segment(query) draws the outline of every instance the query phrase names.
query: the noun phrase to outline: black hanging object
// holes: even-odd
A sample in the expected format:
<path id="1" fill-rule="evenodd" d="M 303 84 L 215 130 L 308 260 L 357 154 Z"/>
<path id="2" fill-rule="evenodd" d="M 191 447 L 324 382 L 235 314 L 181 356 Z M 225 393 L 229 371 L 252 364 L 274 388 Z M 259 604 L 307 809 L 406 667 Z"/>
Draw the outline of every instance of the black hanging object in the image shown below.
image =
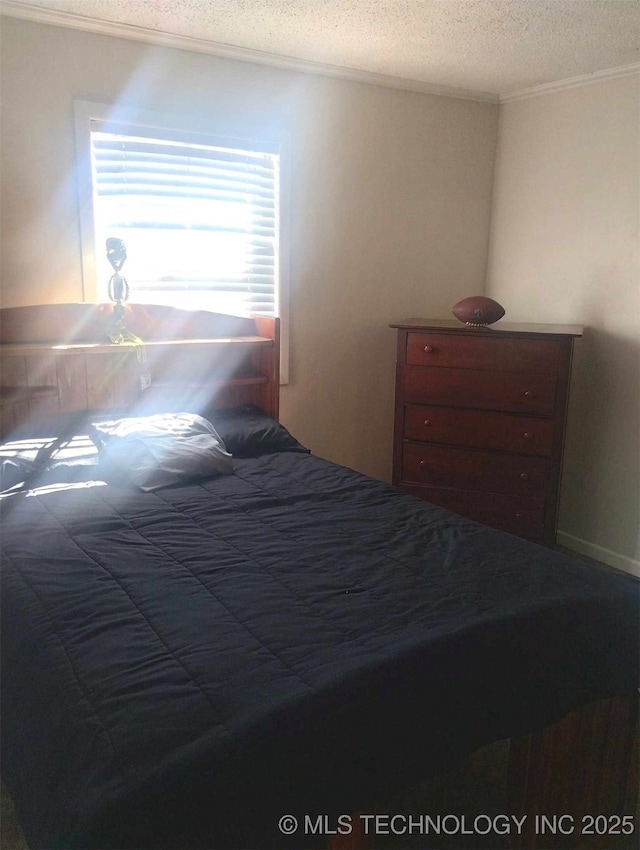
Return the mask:
<path id="1" fill-rule="evenodd" d="M 113 274 L 109 281 L 108 292 L 110 300 L 114 302 L 114 309 L 110 327 L 108 332 L 109 340 L 116 345 L 128 342 L 135 344 L 138 348 L 139 360 L 144 361 L 144 351 L 142 341 L 126 329 L 124 321 L 124 303 L 129 297 L 129 286 L 127 281 L 120 273 L 127 258 L 126 247 L 122 239 L 115 237 L 110 237 L 106 239 L 107 258 L 114 270 Z"/>
<path id="2" fill-rule="evenodd" d="M 124 310 L 123 303 L 129 298 L 129 284 L 120 272 L 127 258 L 126 246 L 121 239 L 114 237 L 109 237 L 106 241 L 107 257 L 114 271 L 109 283 L 108 290 L 109 298 L 115 302 L 114 313 L 114 326 L 118 321 L 121 325 L 124 331 Z"/>
<path id="3" fill-rule="evenodd" d="M 126 247 L 122 239 L 114 237 L 109 237 L 106 241 L 107 253 L 107 257 L 114 270 L 114 272 L 119 273 L 127 258 Z"/>

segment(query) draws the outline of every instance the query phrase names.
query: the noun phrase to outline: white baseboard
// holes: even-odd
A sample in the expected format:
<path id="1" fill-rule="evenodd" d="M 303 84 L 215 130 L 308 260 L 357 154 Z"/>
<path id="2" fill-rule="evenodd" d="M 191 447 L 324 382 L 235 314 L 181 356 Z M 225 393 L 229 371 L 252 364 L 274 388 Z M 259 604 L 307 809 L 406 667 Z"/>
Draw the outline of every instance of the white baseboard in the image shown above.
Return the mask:
<path id="1" fill-rule="evenodd" d="M 594 559 L 607 565 L 640 577 L 640 561 L 628 557 L 561 531 L 557 531 L 557 540 L 558 544 L 565 548 Z"/>

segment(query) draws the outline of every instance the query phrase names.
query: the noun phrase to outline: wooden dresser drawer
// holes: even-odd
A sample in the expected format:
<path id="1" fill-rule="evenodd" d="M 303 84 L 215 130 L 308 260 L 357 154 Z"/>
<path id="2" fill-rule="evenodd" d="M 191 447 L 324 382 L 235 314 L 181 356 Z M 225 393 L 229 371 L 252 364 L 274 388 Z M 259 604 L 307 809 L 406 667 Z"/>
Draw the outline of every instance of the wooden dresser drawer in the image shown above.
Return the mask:
<path id="1" fill-rule="evenodd" d="M 543 538 L 545 501 L 543 497 L 506 495 L 406 484 L 402 484 L 401 488 L 406 492 L 476 521 L 492 527 L 535 540 Z"/>
<path id="2" fill-rule="evenodd" d="M 464 369 L 449 369 L 405 367 L 402 390 L 406 401 L 469 408 L 553 415 L 555 404 L 556 380 L 553 376 L 509 372 L 505 373 Z"/>
<path id="3" fill-rule="evenodd" d="M 402 483 L 418 483 L 432 486 L 498 493 L 545 496 L 549 480 L 550 463 L 544 458 L 518 456 L 468 449 L 469 450 L 405 442 L 403 452 Z"/>
<path id="4" fill-rule="evenodd" d="M 457 321 L 442 319 L 411 319 L 391 325 L 397 330 L 393 466 L 392 483 L 421 498 L 488 525 L 551 545 L 555 543 L 564 435 L 574 338 L 582 336 L 581 326 L 497 323 L 489 328 L 468 327 Z"/>
<path id="5" fill-rule="evenodd" d="M 552 340 L 539 341 L 535 340 L 476 337 L 471 336 L 461 337 L 424 333 L 408 333 L 407 340 L 406 363 L 410 365 L 481 370 L 495 370 L 513 372 L 529 372 L 541 374 L 557 375 L 560 357 L 560 343 Z"/>
<path id="6" fill-rule="evenodd" d="M 474 447 L 527 455 L 548 456 L 552 455 L 555 426 L 555 421 L 493 412 L 410 404 L 405 406 L 404 439 L 429 443 Z"/>

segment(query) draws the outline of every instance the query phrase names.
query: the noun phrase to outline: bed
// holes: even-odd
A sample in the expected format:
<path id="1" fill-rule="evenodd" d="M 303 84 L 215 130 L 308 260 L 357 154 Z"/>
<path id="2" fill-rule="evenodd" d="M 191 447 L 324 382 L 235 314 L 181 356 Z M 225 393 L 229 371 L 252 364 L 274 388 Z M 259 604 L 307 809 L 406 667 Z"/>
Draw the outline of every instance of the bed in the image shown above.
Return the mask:
<path id="1" fill-rule="evenodd" d="M 305 815 L 329 818 L 372 809 L 385 795 L 416 783 L 488 742 L 513 738 L 514 806 L 528 812 L 543 780 L 533 767 L 532 742 L 558 721 L 580 709 L 572 758 L 574 768 L 583 756 L 584 706 L 600 705 L 587 724 L 591 734 L 604 716 L 617 727 L 604 780 L 615 816 L 633 815 L 633 796 L 629 789 L 638 669 L 638 584 L 632 577 L 609 572 L 452 514 L 310 453 L 277 420 L 277 321 L 249 325 L 215 317 L 187 317 L 178 337 L 174 320 L 181 312 L 130 310 L 128 320 L 145 340 L 145 354 L 97 343 L 109 311 L 84 313 L 80 337 L 77 306 L 58 315 L 55 341 L 36 307 L 21 314 L 2 310 L 4 356 L 10 427 L 2 449 L 5 477 L 2 530 L 3 774 L 31 848 L 144 848 L 299 847 L 323 837 L 304 834 Z M 126 454 L 148 436 L 150 420 L 182 439 L 184 425 L 213 440 L 218 466 L 165 463 L 160 480 L 144 446 L 143 478 L 134 476 Z M 107 356 L 110 389 L 90 411 L 91 381 L 71 390 L 67 376 L 91 374 L 87 359 Z M 65 437 L 55 454 L 33 459 L 55 429 Z M 301 828 L 287 836 L 278 826 L 283 815 L 295 815 Z M 531 828 L 522 846 L 542 846 Z"/>

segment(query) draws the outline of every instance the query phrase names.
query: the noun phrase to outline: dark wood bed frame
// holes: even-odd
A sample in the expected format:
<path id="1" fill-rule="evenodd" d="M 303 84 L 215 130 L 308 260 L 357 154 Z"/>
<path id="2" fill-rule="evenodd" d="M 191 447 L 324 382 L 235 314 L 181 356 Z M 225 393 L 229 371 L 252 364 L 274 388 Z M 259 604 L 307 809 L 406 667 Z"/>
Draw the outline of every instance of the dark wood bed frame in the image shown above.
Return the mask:
<path id="1" fill-rule="evenodd" d="M 249 402 L 277 420 L 279 409 L 279 320 L 257 316 L 243 318 L 150 305 L 125 305 L 126 329 L 141 339 L 144 345 L 109 343 L 109 331 L 114 305 L 58 304 L 1 309 L 0 314 L 0 426 L 6 434 L 22 423 L 46 419 L 58 413 L 132 406 L 141 399 L 170 403 L 176 407 L 223 408 Z M 544 850 L 630 846 L 616 841 L 610 830 L 604 834 L 585 835 L 585 817 L 636 817 L 638 798 L 638 694 L 588 705 L 558 723 L 511 742 L 509 769 L 510 813 L 527 816 L 523 833 L 511 839 L 514 850 Z M 333 835 L 329 843 L 334 850 L 364 848 L 371 839 L 356 828 L 349 836 Z M 571 816 L 573 831 L 541 831 L 537 816 Z"/>
<path id="2" fill-rule="evenodd" d="M 167 401 L 176 406 L 208 408 L 253 404 L 277 420 L 279 411 L 279 319 L 259 316 L 241 317 L 152 305 L 125 305 L 125 329 L 143 341 L 143 347 L 129 342 L 116 345 L 109 342 L 109 331 L 113 315 L 113 304 L 92 305 L 78 303 L 5 308 L 0 311 L 0 349 L 3 364 L 0 375 L 0 426 L 5 434 L 21 423 L 48 418 L 59 413 L 129 407 L 139 401 Z"/>

